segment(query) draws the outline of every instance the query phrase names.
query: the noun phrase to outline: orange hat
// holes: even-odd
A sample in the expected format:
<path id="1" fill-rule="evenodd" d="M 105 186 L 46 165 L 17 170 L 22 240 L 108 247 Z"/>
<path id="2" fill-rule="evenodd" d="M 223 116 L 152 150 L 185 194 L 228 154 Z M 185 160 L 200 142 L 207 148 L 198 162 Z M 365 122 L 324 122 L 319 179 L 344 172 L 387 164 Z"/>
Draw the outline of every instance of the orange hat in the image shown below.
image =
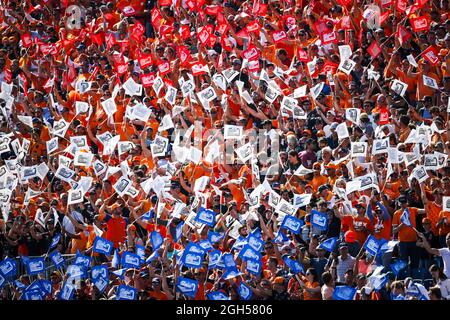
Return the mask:
<path id="1" fill-rule="evenodd" d="M 325 132 L 322 130 L 318 130 L 316 134 L 317 137 L 324 137 L 325 136 Z"/>
<path id="2" fill-rule="evenodd" d="M 116 209 L 120 207 L 120 205 L 116 203 L 115 203 L 111 206 L 111 210 L 114 211 Z"/>
<path id="3" fill-rule="evenodd" d="M 352 243 L 356 241 L 356 236 L 354 232 L 350 230 L 348 231 L 344 234 L 344 238 L 345 242 L 350 243 Z"/>
<path id="4" fill-rule="evenodd" d="M 274 279 L 274 283 L 277 284 L 284 284 L 285 281 L 283 277 L 277 277 Z"/>
<path id="5" fill-rule="evenodd" d="M 365 168 L 361 166 L 356 166 L 358 167 L 355 167 L 354 171 L 356 174 L 360 174 L 364 172 Z"/>
<path id="6" fill-rule="evenodd" d="M 304 130 L 303 130 L 302 134 L 306 133 L 307 134 L 311 136 L 312 134 L 311 130 L 307 129 L 306 129 Z"/>
<path id="7" fill-rule="evenodd" d="M 309 187 L 309 188 L 314 189 L 312 186 L 313 185 L 307 184 L 306 184 L 304 188 L 305 188 L 305 189 Z"/>
<path id="8" fill-rule="evenodd" d="M 131 230 L 136 231 L 136 226 L 132 224 L 130 224 L 128 228 Z"/>
<path id="9" fill-rule="evenodd" d="M 316 168 L 320 169 L 321 165 L 321 163 L 319 162 L 315 162 L 313 165 L 313 169 L 317 169 Z"/>
<path id="10" fill-rule="evenodd" d="M 337 169 L 337 167 L 334 163 L 330 163 L 324 167 L 327 169 Z"/>

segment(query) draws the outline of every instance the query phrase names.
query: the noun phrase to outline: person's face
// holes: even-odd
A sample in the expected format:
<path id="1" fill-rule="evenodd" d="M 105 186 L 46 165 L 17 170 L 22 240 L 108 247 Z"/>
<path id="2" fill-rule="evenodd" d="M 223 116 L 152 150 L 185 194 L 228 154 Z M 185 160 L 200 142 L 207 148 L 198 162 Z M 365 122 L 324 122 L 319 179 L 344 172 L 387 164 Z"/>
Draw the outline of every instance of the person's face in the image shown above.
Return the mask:
<path id="1" fill-rule="evenodd" d="M 339 247 L 339 252 L 341 256 L 346 257 L 348 254 L 348 248 L 346 247 L 341 247 L 340 249 Z"/>

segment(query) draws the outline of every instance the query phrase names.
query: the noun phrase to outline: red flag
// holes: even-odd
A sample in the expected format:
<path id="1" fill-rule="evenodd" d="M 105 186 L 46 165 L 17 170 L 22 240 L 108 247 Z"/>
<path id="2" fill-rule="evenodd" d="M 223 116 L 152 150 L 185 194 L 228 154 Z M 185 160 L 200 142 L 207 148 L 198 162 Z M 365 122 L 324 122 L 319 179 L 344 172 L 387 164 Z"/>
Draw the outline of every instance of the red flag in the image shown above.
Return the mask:
<path id="1" fill-rule="evenodd" d="M 338 42 L 336 34 L 334 31 L 326 33 L 322 34 L 321 35 L 322 45 L 325 45 L 331 43 L 336 43 Z"/>
<path id="2" fill-rule="evenodd" d="M 123 75 L 124 74 L 127 72 L 128 65 L 125 63 L 123 64 L 117 64 L 116 67 L 117 72 L 119 76 Z"/>
<path id="3" fill-rule="evenodd" d="M 102 45 L 104 41 L 103 39 L 104 37 L 104 33 L 103 32 L 96 34 L 92 33 L 90 34 L 90 38 L 92 42 L 93 43 L 98 45 Z"/>
<path id="4" fill-rule="evenodd" d="M 242 52 L 242 56 L 249 61 L 256 60 L 259 58 L 260 54 L 256 47 L 254 45 L 250 45 L 248 49 Z"/>
<path id="5" fill-rule="evenodd" d="M 389 16 L 390 15 L 390 11 L 387 11 L 381 15 L 379 19 L 379 21 L 380 25 L 384 23 Z"/>
<path id="6" fill-rule="evenodd" d="M 286 15 L 285 17 L 284 15 L 285 24 L 288 28 L 289 29 L 290 29 L 295 26 L 296 26 L 296 18 L 294 16 L 290 15 Z"/>
<path id="7" fill-rule="evenodd" d="M 4 69 L 4 79 L 7 83 L 11 83 L 12 81 L 12 73 L 10 69 Z"/>
<path id="8" fill-rule="evenodd" d="M 158 0 L 158 3 L 160 7 L 169 6 L 169 8 L 172 4 L 172 0 Z"/>
<path id="9" fill-rule="evenodd" d="M 402 13 L 407 11 L 406 10 L 408 5 L 408 0 L 397 0 L 396 3 L 396 10 Z"/>
<path id="10" fill-rule="evenodd" d="M 187 8 L 188 6 L 189 11 L 193 12 L 194 11 L 196 10 L 197 6 L 196 2 L 193 0 L 187 0 L 186 3 Z"/>
<path id="11" fill-rule="evenodd" d="M 113 34 L 110 34 L 105 37 L 106 43 L 108 49 L 112 48 L 116 43 L 116 40 Z"/>
<path id="12" fill-rule="evenodd" d="M 352 29 L 353 29 L 350 18 L 349 16 L 343 16 L 341 20 L 340 19 L 341 27 L 341 28 L 345 30 Z"/>
<path id="13" fill-rule="evenodd" d="M 300 48 L 298 48 L 297 53 L 297 57 L 300 61 L 307 62 L 311 59 L 308 58 L 308 55 L 306 51 Z"/>
<path id="14" fill-rule="evenodd" d="M 131 38 L 132 38 L 138 42 L 140 42 L 144 33 L 145 33 L 145 27 L 138 21 L 130 28 L 131 30 Z"/>
<path id="15" fill-rule="evenodd" d="M 258 0 L 254 0 L 252 8 L 252 14 L 254 15 L 258 13 L 260 8 L 260 1 Z"/>
<path id="16" fill-rule="evenodd" d="M 422 53 L 423 58 L 427 60 L 430 64 L 435 65 L 437 65 L 439 61 L 438 53 L 437 49 L 433 46 L 430 46 L 424 51 Z"/>
<path id="17" fill-rule="evenodd" d="M 233 49 L 233 45 L 230 40 L 226 37 L 221 37 L 221 44 L 224 49 L 229 52 Z"/>
<path id="18" fill-rule="evenodd" d="M 54 85 L 54 81 L 55 81 L 54 77 L 49 79 L 48 79 L 44 85 L 43 88 L 46 89 L 47 93 L 48 91 L 49 93 Z"/>
<path id="19" fill-rule="evenodd" d="M 191 67 L 192 71 L 192 75 L 196 76 L 204 74 L 206 74 L 207 70 L 205 65 L 204 64 L 200 62 L 195 62 Z"/>
<path id="20" fill-rule="evenodd" d="M 122 9 L 122 14 L 123 12 L 124 16 L 132 16 L 136 14 L 136 11 L 134 7 L 130 6 L 127 6 Z"/>
<path id="21" fill-rule="evenodd" d="M 207 42 L 210 35 L 210 34 L 206 28 L 204 27 L 199 31 L 198 32 L 197 36 L 200 41 L 203 45 Z"/>
<path id="22" fill-rule="evenodd" d="M 287 35 L 285 31 L 283 30 L 279 30 L 281 31 L 275 31 L 272 33 L 272 37 L 274 42 L 277 43 L 286 39 L 287 39 Z"/>
<path id="23" fill-rule="evenodd" d="M 260 4 L 259 6 L 259 10 L 257 14 L 257 15 L 262 17 L 265 16 L 266 16 L 267 12 L 268 6 L 267 4 Z"/>
<path id="24" fill-rule="evenodd" d="M 137 60 L 138 60 L 139 65 L 141 69 L 144 69 L 152 65 L 153 65 L 153 61 L 152 56 L 151 54 L 140 54 Z"/>
<path id="25" fill-rule="evenodd" d="M 318 20 L 318 21 L 314 23 L 313 27 L 316 33 L 320 35 L 329 31 L 329 29 L 325 22 L 322 20 Z"/>
<path id="26" fill-rule="evenodd" d="M 216 16 L 218 13 L 222 11 L 222 6 L 216 5 L 209 5 L 211 6 L 206 6 L 205 11 L 206 14 L 209 15 Z"/>
<path id="27" fill-rule="evenodd" d="M 221 12 L 217 14 L 216 19 L 217 23 L 220 24 L 227 23 L 227 21 L 224 15 L 225 14 L 222 14 Z"/>
<path id="28" fill-rule="evenodd" d="M 223 23 L 219 25 L 216 28 L 216 33 L 217 31 L 220 35 L 224 35 L 229 28 L 229 25 L 227 23 Z"/>
<path id="29" fill-rule="evenodd" d="M 396 34 L 396 38 L 397 36 L 401 44 L 408 40 L 412 36 L 410 32 L 408 32 L 408 30 L 401 25 L 398 25 L 397 31 Z"/>
<path id="30" fill-rule="evenodd" d="M 28 33 L 26 33 L 21 36 L 22 44 L 25 48 L 27 48 L 32 44 L 32 40 L 30 34 Z"/>
<path id="31" fill-rule="evenodd" d="M 162 16 L 160 12 L 157 8 L 158 7 L 154 7 L 152 10 L 151 15 L 151 21 L 153 26 L 154 26 L 158 31 L 161 25 Z"/>
<path id="32" fill-rule="evenodd" d="M 339 3 L 343 6 L 347 6 L 353 1 L 351 0 L 338 0 Z"/>
<path id="33" fill-rule="evenodd" d="M 259 33 L 259 31 L 261 28 L 257 21 L 253 21 L 255 22 L 252 22 L 248 24 L 247 24 L 246 28 L 247 32 L 254 32 Z"/>
<path id="34" fill-rule="evenodd" d="M 207 42 L 208 46 L 212 48 L 215 45 L 218 38 L 218 37 L 213 34 L 210 34 L 210 35 Z"/>
<path id="35" fill-rule="evenodd" d="M 167 61 L 165 61 L 163 62 L 159 64 L 158 63 L 158 68 L 160 75 L 164 75 L 170 72 L 170 63 Z"/>
<path id="36" fill-rule="evenodd" d="M 248 70 L 251 72 L 257 72 L 261 69 L 260 68 L 259 60 L 252 60 L 254 61 L 249 61 L 248 64 Z"/>
<path id="37" fill-rule="evenodd" d="M 376 40 L 374 40 L 368 48 L 367 50 L 370 55 L 371 55 L 372 59 L 375 59 L 382 51 L 381 47 L 378 44 Z"/>
<path id="38" fill-rule="evenodd" d="M 180 28 L 179 32 L 181 36 L 182 39 L 185 40 L 191 37 L 191 34 L 189 26 L 185 25 L 182 25 Z"/>
<path id="39" fill-rule="evenodd" d="M 147 74 L 141 74 L 140 76 L 141 82 L 144 88 L 149 87 L 153 84 L 154 80 L 156 77 L 155 73 L 149 73 Z"/>
<path id="40" fill-rule="evenodd" d="M 187 62 L 192 59 L 192 57 L 189 50 L 186 46 L 181 45 L 179 46 L 178 46 L 176 50 L 182 64 L 186 63 Z"/>
<path id="41" fill-rule="evenodd" d="M 411 18 L 410 21 L 412 27 L 415 33 L 416 32 L 425 31 L 429 29 L 430 25 L 430 23 L 429 19 L 425 16 L 421 16 L 416 18 Z"/>
<path id="42" fill-rule="evenodd" d="M 21 73 L 19 75 L 20 82 L 18 83 L 22 83 L 23 90 L 24 92 L 24 96 L 27 97 L 28 95 L 28 81 L 26 77 Z"/>
<path id="43" fill-rule="evenodd" d="M 173 34 L 174 30 L 174 27 L 172 26 L 166 25 L 162 25 L 160 29 L 160 34 L 162 35 Z"/>
<path id="44" fill-rule="evenodd" d="M 248 33 L 246 29 L 245 28 L 243 29 L 239 32 L 236 35 L 242 38 L 244 38 L 248 40 L 250 40 L 249 34 Z"/>

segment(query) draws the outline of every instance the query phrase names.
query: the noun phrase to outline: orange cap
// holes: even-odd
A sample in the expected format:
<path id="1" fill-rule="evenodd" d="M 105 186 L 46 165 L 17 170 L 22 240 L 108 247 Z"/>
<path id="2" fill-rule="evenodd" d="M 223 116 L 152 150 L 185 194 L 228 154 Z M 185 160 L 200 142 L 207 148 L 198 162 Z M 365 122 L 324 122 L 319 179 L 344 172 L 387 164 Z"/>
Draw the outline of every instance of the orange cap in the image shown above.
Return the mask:
<path id="1" fill-rule="evenodd" d="M 283 277 L 277 277 L 274 279 L 274 283 L 277 284 L 284 284 L 285 281 Z"/>

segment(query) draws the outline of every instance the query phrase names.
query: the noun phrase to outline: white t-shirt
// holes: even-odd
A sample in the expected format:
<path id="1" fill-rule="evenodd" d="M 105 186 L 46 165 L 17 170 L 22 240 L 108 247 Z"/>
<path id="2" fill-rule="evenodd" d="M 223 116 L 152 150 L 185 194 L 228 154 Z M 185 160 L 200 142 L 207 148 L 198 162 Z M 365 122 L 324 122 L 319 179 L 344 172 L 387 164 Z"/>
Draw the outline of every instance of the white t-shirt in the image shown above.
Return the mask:
<path id="1" fill-rule="evenodd" d="M 450 249 L 448 248 L 442 248 L 437 250 L 439 250 L 439 255 L 442 257 L 444 265 L 444 269 L 443 271 L 445 275 L 449 278 L 450 278 Z"/>

